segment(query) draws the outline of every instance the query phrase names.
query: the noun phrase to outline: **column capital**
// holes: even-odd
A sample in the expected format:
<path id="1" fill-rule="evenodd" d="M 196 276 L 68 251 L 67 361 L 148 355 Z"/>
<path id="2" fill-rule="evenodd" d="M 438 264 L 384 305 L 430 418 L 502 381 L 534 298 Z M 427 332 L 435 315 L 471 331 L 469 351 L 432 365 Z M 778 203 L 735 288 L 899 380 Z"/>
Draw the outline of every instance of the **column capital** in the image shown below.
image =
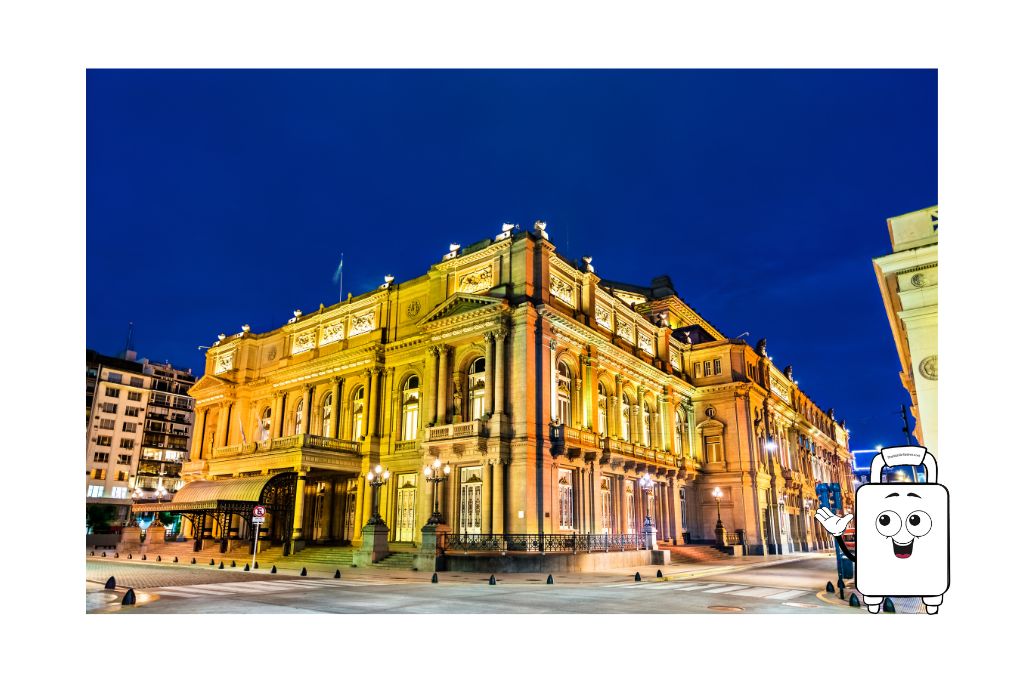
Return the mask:
<path id="1" fill-rule="evenodd" d="M 504 327 L 499 327 L 494 333 L 496 339 L 500 341 L 505 339 L 509 333 L 508 329 Z"/>
<path id="2" fill-rule="evenodd" d="M 549 342 L 549 347 L 551 351 L 555 351 L 557 347 L 557 342 L 556 338 L 552 337 Z"/>
<path id="3" fill-rule="evenodd" d="M 451 347 L 447 344 L 438 344 L 433 347 L 438 354 L 447 354 Z"/>
<path id="4" fill-rule="evenodd" d="M 340 384 L 344 382 L 344 377 L 339 375 L 338 376 L 334 376 L 330 379 L 337 384 Z"/>
<path id="5" fill-rule="evenodd" d="M 482 336 L 486 342 L 492 343 L 495 339 L 495 333 L 492 331 L 485 331 Z"/>

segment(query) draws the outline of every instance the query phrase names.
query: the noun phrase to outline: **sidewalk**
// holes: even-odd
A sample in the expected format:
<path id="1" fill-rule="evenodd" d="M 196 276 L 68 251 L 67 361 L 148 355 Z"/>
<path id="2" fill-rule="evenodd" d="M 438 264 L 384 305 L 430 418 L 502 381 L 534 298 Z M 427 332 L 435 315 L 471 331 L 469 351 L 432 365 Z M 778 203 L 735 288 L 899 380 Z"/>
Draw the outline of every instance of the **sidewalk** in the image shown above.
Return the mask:
<path id="1" fill-rule="evenodd" d="M 272 563 L 260 563 L 259 569 L 244 572 L 242 566 L 220 569 L 216 566 L 167 563 L 166 559 L 158 564 L 152 559 L 102 558 L 87 556 L 87 579 L 101 583 L 110 575 L 116 575 L 119 585 L 142 587 L 179 584 L 204 575 L 216 575 L 203 581 L 240 581 L 271 578 L 298 578 L 302 569 L 280 567 L 277 574 L 270 575 Z M 610 569 L 599 572 L 552 574 L 553 581 L 561 584 L 580 585 L 633 581 L 637 572 L 644 581 L 665 580 L 680 580 L 728 573 L 752 568 L 790 563 L 811 559 L 834 557 L 830 552 L 807 552 L 788 555 L 750 556 L 733 557 L 703 562 L 680 563 L 667 565 L 643 565 Z M 405 569 L 337 567 L 344 579 L 389 583 L 413 583 L 430 582 L 432 573 Z M 473 583 L 488 582 L 490 574 L 446 571 L 438 573 L 438 581 L 446 583 Z M 546 581 L 548 574 L 510 572 L 494 574 L 496 581 L 508 584 L 526 584 Z M 334 578 L 334 570 L 310 565 L 306 576 L 314 578 Z M 160 568 L 159 576 L 145 576 L 144 568 Z M 662 579 L 656 578 L 659 570 L 664 574 Z M 125 568 L 117 570 L 119 564 Z"/>

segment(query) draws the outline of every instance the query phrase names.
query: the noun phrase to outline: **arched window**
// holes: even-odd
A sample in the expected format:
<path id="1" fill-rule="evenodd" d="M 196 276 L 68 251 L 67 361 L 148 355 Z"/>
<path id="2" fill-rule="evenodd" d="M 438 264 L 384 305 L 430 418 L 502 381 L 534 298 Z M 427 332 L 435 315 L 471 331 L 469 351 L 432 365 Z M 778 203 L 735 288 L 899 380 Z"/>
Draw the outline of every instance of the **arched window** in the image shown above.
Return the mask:
<path id="1" fill-rule="evenodd" d="M 304 398 L 302 398 L 296 403 L 295 426 L 294 434 L 304 434 L 303 423 L 304 409 L 305 407 Z"/>
<path id="2" fill-rule="evenodd" d="M 652 427 L 651 412 L 646 401 L 641 401 L 642 419 L 642 442 L 645 447 L 651 447 L 652 441 Z"/>
<path id="3" fill-rule="evenodd" d="M 269 439 L 271 434 L 271 409 L 268 405 L 263 411 L 259 419 L 257 427 L 257 441 L 265 441 Z"/>
<path id="4" fill-rule="evenodd" d="M 485 397 L 485 381 L 486 361 L 484 357 L 480 357 L 471 364 L 469 370 L 469 382 L 470 416 L 470 420 L 480 419 L 484 417 Z"/>
<path id="5" fill-rule="evenodd" d="M 321 436 L 334 437 L 335 435 L 330 433 L 330 426 L 333 407 L 333 395 L 329 392 L 323 400 L 321 413 L 322 415 Z"/>
<path id="6" fill-rule="evenodd" d="M 557 398 L 558 420 L 560 424 L 567 425 L 571 425 L 572 412 L 571 399 L 572 377 L 569 369 L 567 365 L 564 361 L 560 361 L 557 366 Z"/>
<path id="7" fill-rule="evenodd" d="M 352 440 L 360 440 L 364 436 L 365 416 L 365 392 L 364 387 L 360 386 L 353 392 L 352 409 Z"/>
<path id="8" fill-rule="evenodd" d="M 599 383 L 598 386 L 598 431 L 601 436 L 606 436 L 608 431 L 607 416 L 607 396 L 603 385 Z"/>
<path id="9" fill-rule="evenodd" d="M 407 379 L 403 387 L 402 404 L 402 434 L 401 438 L 404 440 L 412 440 L 416 438 L 419 421 L 419 404 L 420 400 L 419 381 L 417 376 L 413 375 Z"/>
<path id="10" fill-rule="evenodd" d="M 622 399 L 621 420 L 621 426 L 620 435 L 622 440 L 628 443 L 632 441 L 631 434 L 631 403 L 629 398 L 627 395 L 623 395 Z"/>
<path id="11" fill-rule="evenodd" d="M 685 423 L 682 412 L 676 410 L 674 425 L 674 439 L 675 453 L 678 455 L 683 455 L 683 450 Z"/>

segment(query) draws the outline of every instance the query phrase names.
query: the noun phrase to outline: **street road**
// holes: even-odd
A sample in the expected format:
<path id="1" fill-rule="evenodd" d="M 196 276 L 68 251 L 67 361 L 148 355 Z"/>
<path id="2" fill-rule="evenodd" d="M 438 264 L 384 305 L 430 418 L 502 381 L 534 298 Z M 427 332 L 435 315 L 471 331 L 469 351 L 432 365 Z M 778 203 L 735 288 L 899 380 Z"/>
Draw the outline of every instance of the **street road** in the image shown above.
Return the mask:
<path id="1" fill-rule="evenodd" d="M 439 584 L 430 584 L 430 575 L 416 572 L 346 571 L 340 580 L 324 574 L 299 578 L 296 573 L 271 575 L 264 569 L 254 572 L 96 560 L 87 560 L 87 611 L 129 614 L 160 613 L 543 613 L 864 613 L 817 597 L 827 581 L 834 580 L 834 559 L 817 557 L 782 564 L 728 568 L 716 567 L 702 573 L 700 565 L 674 565 L 663 568 L 667 579 L 655 579 L 656 566 L 640 571 L 644 580 L 636 583 L 631 575 L 585 574 L 556 575 L 554 585 L 545 584 L 546 576 L 527 574 L 502 574 L 492 587 L 486 575 L 439 573 Z M 133 607 L 121 607 L 119 599 L 129 585 L 135 588 L 139 603 Z M 118 591 L 103 590 L 102 583 L 108 575 L 117 576 Z"/>

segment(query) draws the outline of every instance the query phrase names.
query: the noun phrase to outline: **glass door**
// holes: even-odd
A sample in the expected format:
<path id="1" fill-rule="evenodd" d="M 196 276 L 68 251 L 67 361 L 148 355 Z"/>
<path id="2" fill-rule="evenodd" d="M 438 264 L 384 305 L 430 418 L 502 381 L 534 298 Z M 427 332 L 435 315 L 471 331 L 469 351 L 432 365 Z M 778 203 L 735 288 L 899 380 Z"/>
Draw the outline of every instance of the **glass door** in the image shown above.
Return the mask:
<path id="1" fill-rule="evenodd" d="M 471 468 L 462 468 L 460 476 L 461 484 L 460 488 L 459 529 L 460 534 L 480 534 L 482 527 L 482 483 L 480 466 Z"/>

